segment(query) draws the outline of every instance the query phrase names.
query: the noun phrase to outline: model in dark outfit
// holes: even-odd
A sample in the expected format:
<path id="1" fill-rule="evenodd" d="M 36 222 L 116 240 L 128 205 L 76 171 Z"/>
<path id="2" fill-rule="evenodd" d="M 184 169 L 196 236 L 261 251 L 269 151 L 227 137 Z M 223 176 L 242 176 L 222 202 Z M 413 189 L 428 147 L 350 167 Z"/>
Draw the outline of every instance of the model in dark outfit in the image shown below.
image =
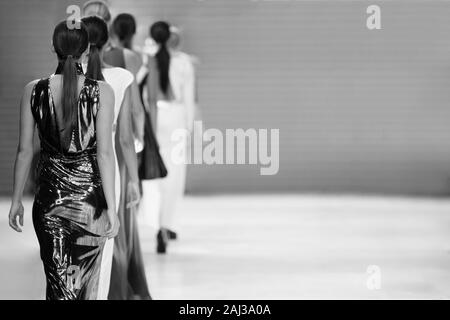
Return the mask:
<path id="1" fill-rule="evenodd" d="M 31 97 L 32 114 L 36 123 L 41 143 L 40 157 L 37 169 L 37 188 L 33 208 L 33 221 L 40 247 L 40 253 L 44 266 L 47 283 L 46 299 L 70 300 L 79 299 L 96 299 L 97 295 L 98 277 L 103 247 L 106 240 L 105 234 L 109 219 L 104 211 L 107 206 L 101 182 L 96 153 L 96 118 L 99 107 L 99 87 L 97 82 L 86 78 L 78 98 L 78 121 L 72 133 L 72 138 L 68 149 L 62 146 L 54 102 L 50 86 L 50 78 L 41 80 L 34 86 Z M 77 64 L 78 74 L 82 74 L 81 65 Z M 59 65 L 56 74 L 60 73 L 63 65 Z"/>
<path id="2" fill-rule="evenodd" d="M 168 173 L 165 165 L 159 152 L 159 145 L 155 136 L 155 132 L 152 125 L 151 116 L 149 112 L 145 111 L 144 136 L 144 149 L 138 154 L 139 174 L 139 178 L 142 180 L 148 180 L 166 177 Z M 145 87 L 147 86 L 148 74 L 147 74 L 139 85 L 140 98 L 143 105 L 144 105 L 143 92 Z"/>

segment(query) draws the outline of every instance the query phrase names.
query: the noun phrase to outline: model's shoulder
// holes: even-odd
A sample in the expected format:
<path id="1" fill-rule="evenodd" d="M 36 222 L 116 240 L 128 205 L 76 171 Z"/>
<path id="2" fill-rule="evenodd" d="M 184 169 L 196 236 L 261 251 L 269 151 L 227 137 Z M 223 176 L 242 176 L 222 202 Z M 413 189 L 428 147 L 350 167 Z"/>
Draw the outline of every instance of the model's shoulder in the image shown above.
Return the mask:
<path id="1" fill-rule="evenodd" d="M 37 79 L 33 80 L 26 84 L 23 91 L 24 95 L 29 95 L 38 83 L 43 80 L 46 80 L 46 78 L 41 78 L 43 79 Z"/>
<path id="2" fill-rule="evenodd" d="M 140 54 L 132 50 L 125 48 L 123 49 L 124 57 L 127 59 L 131 60 L 136 63 L 142 63 L 142 59 Z"/>
<path id="3" fill-rule="evenodd" d="M 35 84 L 36 85 L 39 81 L 44 80 L 47 78 L 39 78 L 41 79 L 37 79 L 33 80 L 26 84 L 25 88 L 30 87 L 32 88 Z"/>

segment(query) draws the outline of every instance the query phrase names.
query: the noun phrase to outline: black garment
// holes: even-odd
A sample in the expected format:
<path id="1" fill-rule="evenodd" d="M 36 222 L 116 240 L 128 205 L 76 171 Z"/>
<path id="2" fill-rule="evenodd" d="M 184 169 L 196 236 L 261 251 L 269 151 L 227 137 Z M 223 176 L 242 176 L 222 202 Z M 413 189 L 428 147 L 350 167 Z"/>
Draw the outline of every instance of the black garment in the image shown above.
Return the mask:
<path id="1" fill-rule="evenodd" d="M 150 116 L 146 111 L 145 114 L 144 137 L 144 147 L 142 151 L 137 154 L 138 158 L 139 178 L 142 180 L 147 180 L 161 178 L 166 177 L 168 173 L 165 165 L 159 152 L 159 145 L 154 134 L 151 122 Z"/>
<path id="2" fill-rule="evenodd" d="M 40 253 L 44 266 L 47 283 L 46 298 L 62 300 L 89 299 L 96 299 L 100 266 L 103 247 L 106 240 L 105 234 L 108 223 L 107 215 L 103 213 L 107 207 L 104 195 L 97 161 L 96 118 L 99 106 L 99 87 L 96 81 L 85 79 L 77 104 L 78 114 L 78 122 L 72 133 L 69 149 L 63 148 L 60 137 L 60 131 L 56 115 L 61 109 L 55 107 L 50 87 L 50 77 L 39 81 L 33 89 L 31 99 L 31 109 L 39 134 L 41 146 L 40 157 L 37 169 L 37 187 L 33 207 L 33 222 L 40 246 Z"/>
<path id="3" fill-rule="evenodd" d="M 155 135 L 151 120 L 150 114 L 145 109 L 144 137 L 144 147 L 142 151 L 138 153 L 139 178 L 142 180 L 148 180 L 166 177 L 168 173 L 163 160 L 159 152 L 159 145 Z M 144 90 L 147 84 L 149 74 L 147 74 L 139 85 L 140 96 L 142 104 L 145 105 L 143 97 Z"/>

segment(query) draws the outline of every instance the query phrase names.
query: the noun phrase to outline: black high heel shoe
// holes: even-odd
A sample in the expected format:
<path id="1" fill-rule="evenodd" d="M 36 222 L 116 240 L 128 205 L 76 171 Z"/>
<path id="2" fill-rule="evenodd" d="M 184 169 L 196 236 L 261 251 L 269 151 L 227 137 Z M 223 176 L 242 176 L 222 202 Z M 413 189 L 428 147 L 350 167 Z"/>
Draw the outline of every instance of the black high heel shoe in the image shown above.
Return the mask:
<path id="1" fill-rule="evenodd" d="M 168 241 L 168 239 L 167 230 L 166 230 L 162 228 L 158 231 L 157 238 L 157 253 L 161 254 L 165 254 L 166 252 Z"/>

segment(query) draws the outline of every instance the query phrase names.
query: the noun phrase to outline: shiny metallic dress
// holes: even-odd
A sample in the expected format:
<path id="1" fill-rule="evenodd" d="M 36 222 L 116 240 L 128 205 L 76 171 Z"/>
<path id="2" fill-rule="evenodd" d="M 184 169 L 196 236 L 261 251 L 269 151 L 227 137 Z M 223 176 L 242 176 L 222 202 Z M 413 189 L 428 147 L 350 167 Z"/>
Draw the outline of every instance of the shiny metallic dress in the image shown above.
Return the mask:
<path id="1" fill-rule="evenodd" d="M 60 138 L 60 132 L 56 115 L 60 109 L 56 109 L 50 86 L 50 78 L 39 81 L 34 87 L 31 98 L 32 113 L 38 128 L 41 145 L 40 158 L 37 168 L 37 189 L 33 206 L 33 223 L 40 246 L 40 253 L 43 264 L 47 282 L 46 299 L 51 300 L 76 300 L 97 299 L 98 277 L 103 247 L 106 240 L 105 233 L 108 221 L 106 213 L 103 213 L 107 206 L 102 187 L 96 156 L 96 117 L 99 106 L 99 90 L 97 81 L 86 79 L 79 96 L 78 105 L 78 124 L 72 132 L 72 139 L 68 150 L 64 150 Z"/>

